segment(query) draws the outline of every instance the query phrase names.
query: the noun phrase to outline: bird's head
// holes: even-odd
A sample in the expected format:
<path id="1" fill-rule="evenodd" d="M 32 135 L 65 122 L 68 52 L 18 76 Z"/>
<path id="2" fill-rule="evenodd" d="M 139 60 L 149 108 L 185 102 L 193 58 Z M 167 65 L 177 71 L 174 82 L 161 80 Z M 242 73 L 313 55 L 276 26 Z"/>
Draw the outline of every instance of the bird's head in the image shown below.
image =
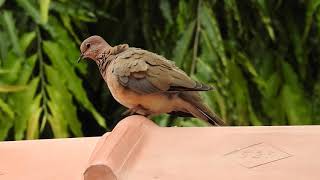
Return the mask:
<path id="1" fill-rule="evenodd" d="M 78 60 L 79 63 L 81 60 L 82 59 L 87 58 L 91 59 L 95 61 L 97 59 L 97 55 L 98 55 L 107 48 L 111 48 L 111 47 L 102 37 L 96 35 L 92 36 L 91 36 L 83 41 L 80 47 L 80 50 L 81 54 Z"/>

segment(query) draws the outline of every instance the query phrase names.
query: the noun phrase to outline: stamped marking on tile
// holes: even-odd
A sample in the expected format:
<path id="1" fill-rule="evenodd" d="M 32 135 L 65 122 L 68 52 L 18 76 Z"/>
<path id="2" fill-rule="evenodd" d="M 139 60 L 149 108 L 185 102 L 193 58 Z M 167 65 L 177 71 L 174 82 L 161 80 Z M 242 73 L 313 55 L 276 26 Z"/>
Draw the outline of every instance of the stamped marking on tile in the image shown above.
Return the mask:
<path id="1" fill-rule="evenodd" d="M 293 156 L 279 149 L 274 146 L 264 143 L 258 143 L 246 147 L 235 150 L 224 155 L 236 161 L 243 166 L 248 168 L 252 168 L 266 164 L 284 159 Z"/>

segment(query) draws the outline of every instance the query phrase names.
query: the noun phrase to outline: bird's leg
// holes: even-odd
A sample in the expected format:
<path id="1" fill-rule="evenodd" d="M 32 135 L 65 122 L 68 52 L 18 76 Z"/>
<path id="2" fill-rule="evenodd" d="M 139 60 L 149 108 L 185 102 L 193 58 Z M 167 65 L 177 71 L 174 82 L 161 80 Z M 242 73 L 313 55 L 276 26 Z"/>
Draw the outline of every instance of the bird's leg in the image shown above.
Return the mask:
<path id="1" fill-rule="evenodd" d="M 122 116 L 130 116 L 135 114 L 138 110 L 138 108 L 136 107 L 128 109 L 126 111 L 122 113 Z"/>
<path id="2" fill-rule="evenodd" d="M 151 114 L 149 110 L 146 109 L 140 105 L 138 105 L 134 107 L 127 110 L 123 113 L 121 114 L 124 116 L 128 116 L 136 114 L 139 114 L 144 116 L 147 117 Z"/>

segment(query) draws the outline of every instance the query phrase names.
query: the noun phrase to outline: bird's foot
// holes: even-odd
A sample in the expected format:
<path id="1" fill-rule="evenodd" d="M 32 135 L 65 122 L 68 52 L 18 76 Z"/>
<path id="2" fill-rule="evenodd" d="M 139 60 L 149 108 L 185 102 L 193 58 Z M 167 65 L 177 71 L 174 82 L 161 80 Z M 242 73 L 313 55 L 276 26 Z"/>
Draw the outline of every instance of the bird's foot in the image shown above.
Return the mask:
<path id="1" fill-rule="evenodd" d="M 129 116 L 133 115 L 138 111 L 134 108 L 129 108 L 131 109 L 128 109 L 120 115 L 124 116 Z"/>
<path id="2" fill-rule="evenodd" d="M 140 105 L 136 106 L 127 110 L 123 113 L 121 114 L 124 116 L 128 116 L 136 114 L 142 115 L 146 117 L 148 117 L 152 114 L 151 112 Z"/>

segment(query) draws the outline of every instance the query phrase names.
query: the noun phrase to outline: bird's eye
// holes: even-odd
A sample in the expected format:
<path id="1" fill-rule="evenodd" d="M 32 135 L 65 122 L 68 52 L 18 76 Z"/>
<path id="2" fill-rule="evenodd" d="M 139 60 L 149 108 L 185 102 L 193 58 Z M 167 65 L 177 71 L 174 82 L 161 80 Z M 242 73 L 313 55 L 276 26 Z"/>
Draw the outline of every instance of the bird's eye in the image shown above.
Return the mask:
<path id="1" fill-rule="evenodd" d="M 90 43 L 87 43 L 86 46 L 88 48 L 90 48 Z"/>

